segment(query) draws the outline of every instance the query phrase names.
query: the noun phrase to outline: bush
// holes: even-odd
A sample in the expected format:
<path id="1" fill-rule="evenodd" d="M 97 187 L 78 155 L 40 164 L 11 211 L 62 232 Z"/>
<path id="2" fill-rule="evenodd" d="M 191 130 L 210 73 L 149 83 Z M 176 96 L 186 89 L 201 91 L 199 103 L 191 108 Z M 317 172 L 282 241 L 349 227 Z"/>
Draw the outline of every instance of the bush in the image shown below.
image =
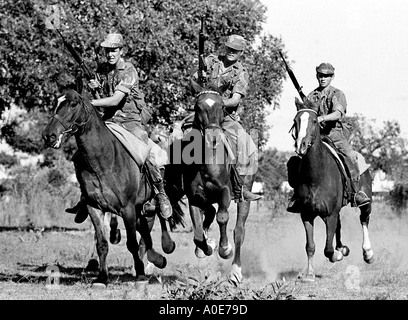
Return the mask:
<path id="1" fill-rule="evenodd" d="M 399 214 L 401 214 L 403 210 L 407 207 L 408 199 L 408 185 L 407 183 L 399 182 L 401 183 L 396 183 L 393 188 L 390 192 L 386 199 L 391 208 Z"/>
<path id="2" fill-rule="evenodd" d="M 73 164 L 63 159 L 58 159 L 53 167 L 46 167 L 40 168 L 36 166 L 15 166 L 10 169 L 9 174 L 10 178 L 3 182 L 4 190 L 3 195 L 0 201 L 0 226 L 11 227 L 47 227 L 64 226 L 64 222 L 60 220 L 65 218 L 61 213 L 77 199 L 79 198 L 79 185 L 75 182 L 70 182 L 69 178 L 74 172 Z"/>

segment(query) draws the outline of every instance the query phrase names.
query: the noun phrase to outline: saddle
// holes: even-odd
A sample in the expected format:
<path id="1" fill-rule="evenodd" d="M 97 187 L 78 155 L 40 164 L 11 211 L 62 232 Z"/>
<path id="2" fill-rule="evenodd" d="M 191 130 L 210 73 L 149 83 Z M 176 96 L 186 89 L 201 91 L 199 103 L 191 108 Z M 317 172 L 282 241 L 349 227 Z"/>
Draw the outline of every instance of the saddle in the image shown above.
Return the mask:
<path id="1" fill-rule="evenodd" d="M 338 166 L 341 173 L 342 178 L 343 190 L 343 201 L 342 206 L 347 205 L 347 204 L 351 198 L 351 195 L 350 195 L 352 188 L 351 176 L 349 168 L 352 164 L 350 159 L 342 154 L 335 146 L 331 139 L 327 136 L 323 135 L 322 140 L 324 144 L 329 151 L 333 158 L 336 162 Z"/>
<path id="2" fill-rule="evenodd" d="M 343 192 L 343 200 L 342 205 L 345 206 L 349 201 L 352 188 L 351 181 L 351 177 L 349 169 L 348 169 L 351 164 L 351 160 L 346 157 L 338 151 L 331 140 L 326 136 L 322 136 L 322 140 L 324 145 L 329 151 L 330 154 L 333 158 L 338 166 L 342 178 Z M 289 185 L 293 188 L 297 187 L 299 183 L 298 179 L 301 160 L 301 158 L 297 156 L 292 156 L 287 163 L 288 181 Z"/>

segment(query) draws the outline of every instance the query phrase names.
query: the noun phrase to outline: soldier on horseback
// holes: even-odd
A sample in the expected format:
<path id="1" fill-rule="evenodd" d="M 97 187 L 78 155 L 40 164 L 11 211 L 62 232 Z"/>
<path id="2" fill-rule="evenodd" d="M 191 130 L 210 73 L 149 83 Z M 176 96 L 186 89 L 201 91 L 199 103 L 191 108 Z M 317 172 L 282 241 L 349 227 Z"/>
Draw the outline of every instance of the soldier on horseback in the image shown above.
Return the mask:
<path id="1" fill-rule="evenodd" d="M 158 146 L 148 138 L 148 135 L 144 126 L 150 120 L 152 112 L 151 108 L 147 106 L 144 100 L 144 96 L 139 87 L 139 79 L 137 71 L 131 62 L 127 61 L 122 57 L 124 42 L 122 35 L 118 33 L 109 33 L 101 44 L 105 51 L 106 62 L 102 64 L 98 69 L 96 79 L 90 80 L 89 87 L 92 89 L 103 89 L 104 95 L 99 99 L 92 100 L 91 103 L 102 110 L 103 116 L 103 120 L 109 120 L 121 126 L 133 134 L 152 148 L 145 164 L 154 187 L 160 210 L 161 215 L 167 220 L 172 214 L 172 208 L 164 189 L 164 184 L 160 169 L 157 164 L 157 153 L 155 151 Z M 82 196 L 80 202 L 72 208 L 65 209 L 67 212 L 76 214 L 75 222 L 79 223 L 83 222 L 88 215 L 88 210 Z"/>
<path id="2" fill-rule="evenodd" d="M 341 154 L 345 156 L 346 163 L 350 174 L 352 191 L 351 193 L 353 205 L 359 207 L 366 205 L 370 203 L 370 199 L 364 192 L 360 190 L 359 178 L 365 168 L 360 168 L 358 158 L 358 153 L 354 151 L 346 137 L 348 131 L 343 122 L 346 112 L 347 104 L 345 94 L 340 90 L 332 86 L 331 83 L 335 75 L 333 66 L 329 63 L 321 63 L 316 69 L 316 76 L 319 86 L 308 95 L 307 99 L 319 106 L 318 121 L 322 127 L 321 131 L 322 135 L 327 136 Z M 296 213 L 300 212 L 300 206 L 296 198 L 296 191 L 288 206 L 287 211 Z"/>
<path id="3" fill-rule="evenodd" d="M 257 147 L 250 136 L 245 131 L 239 122 L 239 116 L 242 111 L 240 104 L 242 99 L 246 95 L 248 87 L 249 77 L 248 73 L 239 60 L 242 55 L 245 48 L 245 39 L 239 35 L 230 35 L 225 44 L 225 54 L 220 55 L 210 54 L 205 59 L 205 64 L 207 72 L 203 75 L 206 83 L 214 85 L 221 90 L 224 109 L 226 116 L 222 124 L 222 128 L 229 139 L 233 143 L 236 150 L 242 150 L 249 153 L 256 152 Z M 258 200 L 262 197 L 254 194 L 247 189 L 244 183 L 236 164 L 232 164 L 231 168 L 231 180 L 235 201 L 254 201 Z M 193 122 L 194 113 L 182 120 L 182 125 Z M 200 83 L 199 78 L 199 70 L 193 74 L 192 82 Z M 251 154 L 247 154 L 242 157 L 249 157 Z"/>

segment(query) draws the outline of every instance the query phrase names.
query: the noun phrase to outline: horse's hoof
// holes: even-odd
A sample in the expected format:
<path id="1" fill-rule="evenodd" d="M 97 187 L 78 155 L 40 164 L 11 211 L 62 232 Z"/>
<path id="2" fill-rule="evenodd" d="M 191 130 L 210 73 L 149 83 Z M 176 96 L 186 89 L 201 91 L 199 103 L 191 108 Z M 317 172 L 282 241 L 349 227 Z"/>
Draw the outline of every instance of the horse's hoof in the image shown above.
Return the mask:
<path id="1" fill-rule="evenodd" d="M 348 256 L 350 252 L 350 250 L 347 246 L 343 246 L 343 247 L 336 249 L 340 251 L 343 256 Z"/>
<path id="2" fill-rule="evenodd" d="M 336 262 L 341 261 L 343 258 L 343 254 L 339 251 L 335 250 L 331 257 L 330 257 L 329 261 L 333 263 Z"/>
<path id="3" fill-rule="evenodd" d="M 176 247 L 176 245 L 174 241 L 171 241 L 169 245 L 162 245 L 162 247 L 163 251 L 167 254 L 169 254 L 173 253 Z"/>
<path id="4" fill-rule="evenodd" d="M 147 257 L 148 261 L 152 263 L 158 268 L 162 269 L 166 267 L 167 263 L 167 261 L 165 257 L 164 257 L 160 254 L 156 252 L 152 249 L 152 250 L 147 251 Z"/>
<path id="5" fill-rule="evenodd" d="M 363 251 L 363 255 L 364 261 L 368 264 L 372 264 L 374 261 L 374 253 L 372 249 L 370 249 L 366 251 Z"/>
<path id="6" fill-rule="evenodd" d="M 158 267 L 160 269 L 164 269 L 167 265 L 167 259 L 164 257 L 162 257 L 162 263 L 160 265 L 156 265 L 156 267 Z"/>
<path id="7" fill-rule="evenodd" d="M 95 272 L 99 270 L 99 263 L 97 259 L 90 259 L 87 266 L 86 265 L 85 271 L 91 272 Z"/>
<path id="8" fill-rule="evenodd" d="M 196 247 L 195 250 L 195 254 L 197 258 L 202 258 L 206 257 L 206 256 L 203 250 L 202 250 L 198 247 Z"/>
<path id="9" fill-rule="evenodd" d="M 121 232 L 118 228 L 116 231 L 117 232 L 111 232 L 110 236 L 110 240 L 111 244 L 115 244 L 114 245 L 118 244 L 121 240 Z"/>
<path id="10" fill-rule="evenodd" d="M 105 283 L 99 282 L 94 282 L 91 287 L 92 289 L 99 290 L 103 290 L 107 288 L 107 285 Z"/>
<path id="11" fill-rule="evenodd" d="M 228 245 L 224 247 L 219 246 L 219 247 L 218 251 L 221 258 L 226 259 L 230 259 L 233 255 L 234 254 L 232 245 L 229 242 Z"/>
<path id="12" fill-rule="evenodd" d="M 212 250 L 208 250 L 212 252 L 207 255 L 211 255 L 215 249 L 216 247 L 216 241 L 214 239 L 211 238 L 207 239 L 207 246 Z"/>

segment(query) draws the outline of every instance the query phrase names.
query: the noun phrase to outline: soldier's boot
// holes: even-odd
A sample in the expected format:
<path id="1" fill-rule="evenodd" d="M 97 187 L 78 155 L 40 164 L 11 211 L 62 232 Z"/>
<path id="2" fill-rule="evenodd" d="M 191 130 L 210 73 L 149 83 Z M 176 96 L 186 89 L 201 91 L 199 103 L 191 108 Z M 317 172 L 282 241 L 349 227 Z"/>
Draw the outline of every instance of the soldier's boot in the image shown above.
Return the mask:
<path id="1" fill-rule="evenodd" d="M 89 214 L 88 208 L 84 198 L 85 197 L 81 196 L 80 200 L 75 206 L 71 208 L 67 208 L 65 211 L 68 213 L 74 214 L 76 215 L 74 219 L 75 222 L 79 224 L 85 221 Z"/>
<path id="2" fill-rule="evenodd" d="M 357 207 L 365 206 L 371 202 L 371 200 L 366 194 L 366 193 L 361 190 L 360 181 L 360 175 L 359 170 L 358 163 L 349 161 L 351 162 L 348 163 L 350 173 L 351 181 L 352 192 L 351 195 L 351 200 L 354 206 Z"/>
<path id="3" fill-rule="evenodd" d="M 234 200 L 239 202 L 250 201 L 256 201 L 262 198 L 260 197 L 262 196 L 254 194 L 248 190 L 243 181 L 242 178 L 237 171 L 235 164 L 231 165 L 231 169 L 230 178 L 233 190 L 234 198 Z"/>
<path id="4" fill-rule="evenodd" d="M 155 196 L 159 205 L 160 215 L 166 220 L 172 216 L 172 207 L 168 197 L 165 192 L 164 186 L 164 182 L 160 172 L 160 169 L 155 166 L 148 160 L 146 163 L 153 185 Z"/>

